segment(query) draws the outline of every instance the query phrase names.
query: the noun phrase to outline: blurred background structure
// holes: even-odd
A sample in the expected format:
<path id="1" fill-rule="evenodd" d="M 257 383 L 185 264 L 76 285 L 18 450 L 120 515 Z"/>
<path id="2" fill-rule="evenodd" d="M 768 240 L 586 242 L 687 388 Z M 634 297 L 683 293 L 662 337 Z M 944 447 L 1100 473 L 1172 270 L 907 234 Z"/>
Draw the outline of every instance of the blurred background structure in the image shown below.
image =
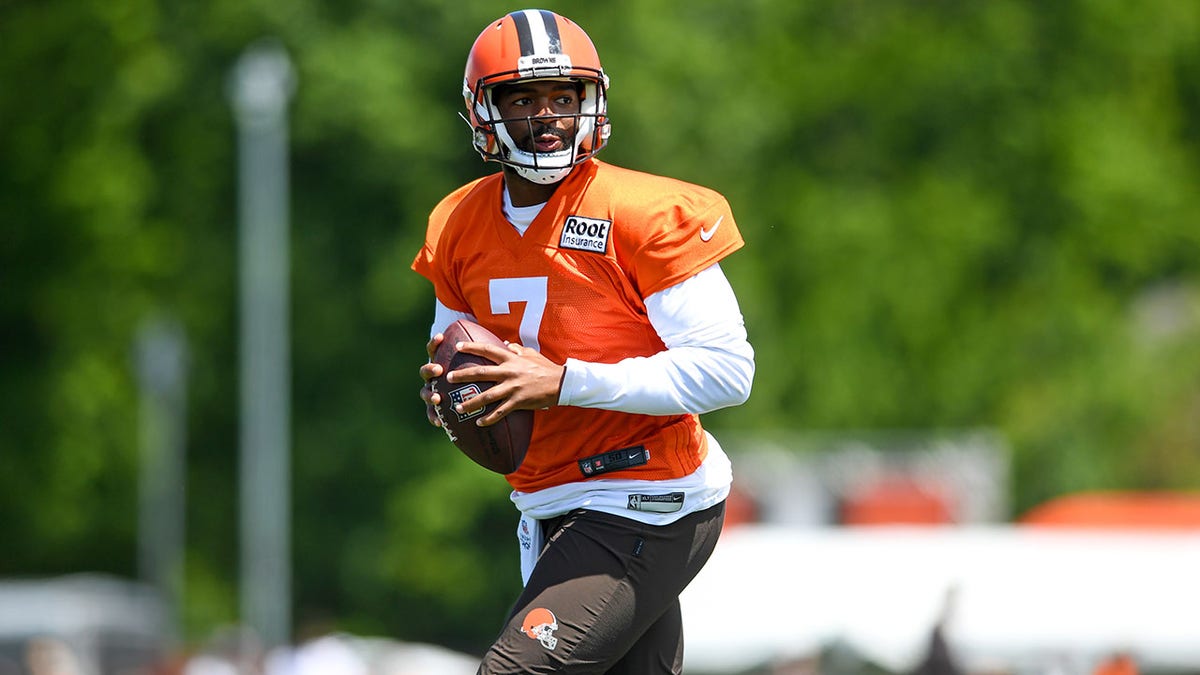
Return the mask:
<path id="1" fill-rule="evenodd" d="M 713 186 L 729 197 L 748 245 L 722 266 L 738 291 L 760 367 L 749 403 L 704 418 L 733 454 L 738 485 L 728 536 L 684 603 L 697 637 L 690 667 L 723 673 L 886 672 L 931 668 L 914 639 L 959 655 L 965 673 L 1200 672 L 1195 655 L 1168 642 L 1197 637 L 1175 612 L 1196 588 L 1174 565 L 1195 560 L 1200 524 L 1191 514 L 1200 478 L 1200 3 L 1002 0 L 984 3 L 842 0 L 647 3 L 562 0 L 548 5 L 589 30 L 611 77 L 612 142 L 600 159 Z M 416 394 L 432 310 L 431 289 L 409 269 L 430 209 L 447 191 L 486 172 L 458 115 L 465 53 L 486 22 L 523 5 L 480 0 L 395 2 L 79 0 L 75 2 L 0 2 L 0 572 L 0 675 L 71 661 L 86 673 L 167 672 L 245 672 L 318 661 L 390 673 L 427 658 L 460 673 L 491 639 L 520 584 L 506 484 L 458 455 L 426 421 Z M 228 92 L 239 59 L 266 38 L 286 52 L 296 80 L 287 105 L 285 277 L 287 340 L 265 356 L 284 356 L 283 449 L 274 551 L 286 551 L 272 638 L 246 626 L 247 556 L 242 518 L 264 516 L 243 484 L 240 284 L 265 261 L 239 266 L 239 118 Z M 1058 590 L 1026 585 L 1017 617 L 1081 625 L 1094 640 L 1053 631 L 986 652 L 980 615 L 1013 584 L 1058 582 Z M 1162 639 L 1075 620 L 1099 596 Z M 723 664 L 703 660 L 736 630 L 785 639 Z M 105 637 L 131 628 L 132 660 L 111 661 L 78 626 L 94 620 Z M 762 608 L 718 605 L 769 593 L 783 603 L 770 626 L 749 616 L 704 613 Z M 730 591 L 729 570 L 767 588 Z M 44 612 L 64 597 L 73 629 Z M 248 181 L 259 188 L 282 177 L 271 171 Z M 140 610 L 96 610 L 133 598 Z M 892 618 L 881 630 L 850 618 Z"/>

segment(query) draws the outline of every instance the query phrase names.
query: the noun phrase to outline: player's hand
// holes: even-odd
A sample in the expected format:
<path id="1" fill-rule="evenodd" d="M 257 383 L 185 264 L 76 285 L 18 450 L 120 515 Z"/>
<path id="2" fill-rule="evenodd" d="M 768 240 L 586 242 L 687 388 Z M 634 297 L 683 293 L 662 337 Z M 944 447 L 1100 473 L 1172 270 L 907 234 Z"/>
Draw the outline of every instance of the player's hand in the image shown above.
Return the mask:
<path id="1" fill-rule="evenodd" d="M 484 392 L 463 403 L 463 412 L 473 412 L 495 402 L 497 406 L 493 411 L 478 420 L 480 427 L 494 424 L 512 411 L 523 409 L 535 410 L 548 408 L 558 403 L 565 366 L 554 363 L 536 350 L 511 342 L 504 347 L 473 342 L 463 342 L 459 344 L 460 351 L 485 357 L 497 365 L 480 365 L 458 369 L 447 375 L 447 381 L 455 383 L 470 382 L 492 382 L 496 384 Z"/>
<path id="2" fill-rule="evenodd" d="M 434 427 L 441 427 L 441 423 L 436 413 L 434 406 L 440 403 L 440 395 L 434 392 L 430 383 L 432 379 L 441 375 L 443 370 L 441 366 L 433 362 L 434 355 L 444 337 L 442 333 L 437 333 L 427 342 L 428 361 L 420 367 L 419 373 L 424 383 L 420 391 L 420 396 L 426 404 L 427 419 Z"/>

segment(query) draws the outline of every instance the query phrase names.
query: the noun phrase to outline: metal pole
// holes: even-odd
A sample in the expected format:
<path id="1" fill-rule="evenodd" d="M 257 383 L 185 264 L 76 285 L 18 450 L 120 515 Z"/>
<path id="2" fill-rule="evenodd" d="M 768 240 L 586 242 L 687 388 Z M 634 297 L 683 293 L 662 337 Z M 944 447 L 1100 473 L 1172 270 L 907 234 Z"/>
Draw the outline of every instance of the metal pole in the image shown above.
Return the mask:
<path id="1" fill-rule="evenodd" d="M 135 363 L 140 392 L 139 432 L 141 449 L 141 468 L 139 482 L 138 559 L 139 577 L 155 589 L 166 606 L 171 624 L 167 629 L 173 639 L 178 638 L 184 574 L 186 479 L 185 467 L 187 348 L 182 328 L 173 320 L 146 321 L 138 331 L 135 347 Z"/>
<path id="2" fill-rule="evenodd" d="M 232 96 L 238 124 L 239 162 L 240 384 L 241 418 L 240 448 L 241 608 L 244 623 L 255 632 L 265 648 L 289 643 L 291 634 L 290 501 L 290 395 L 288 169 L 287 106 L 294 88 L 294 77 L 289 58 L 279 43 L 265 42 L 252 46 L 242 55 L 234 71 Z"/>

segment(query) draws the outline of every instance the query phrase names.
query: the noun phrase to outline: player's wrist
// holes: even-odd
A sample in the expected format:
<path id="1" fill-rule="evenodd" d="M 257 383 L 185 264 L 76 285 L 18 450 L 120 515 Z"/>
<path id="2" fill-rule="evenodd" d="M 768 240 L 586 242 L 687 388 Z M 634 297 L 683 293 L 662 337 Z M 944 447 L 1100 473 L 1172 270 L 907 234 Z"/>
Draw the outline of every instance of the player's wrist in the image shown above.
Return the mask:
<path id="1" fill-rule="evenodd" d="M 577 380 L 581 370 L 577 367 L 572 369 L 572 363 L 575 359 L 567 358 L 562 365 L 558 387 L 556 405 L 563 406 L 567 406 L 572 405 L 572 399 L 578 387 Z"/>
<path id="2" fill-rule="evenodd" d="M 559 367 L 559 376 L 557 381 L 557 385 L 552 397 L 552 403 L 546 408 L 561 405 L 562 405 L 562 394 L 567 372 L 567 367 L 565 363 Z"/>

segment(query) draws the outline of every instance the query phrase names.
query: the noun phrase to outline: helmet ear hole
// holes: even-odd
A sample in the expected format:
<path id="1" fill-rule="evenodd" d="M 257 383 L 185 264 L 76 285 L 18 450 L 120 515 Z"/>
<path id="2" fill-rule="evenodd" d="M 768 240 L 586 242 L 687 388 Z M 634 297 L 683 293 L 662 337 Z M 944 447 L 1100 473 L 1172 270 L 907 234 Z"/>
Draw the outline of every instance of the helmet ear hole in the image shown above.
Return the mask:
<path id="1" fill-rule="evenodd" d="M 473 139 L 473 144 L 478 151 L 482 152 L 492 152 L 492 147 L 494 144 L 495 135 L 482 128 L 474 128 Z"/>

